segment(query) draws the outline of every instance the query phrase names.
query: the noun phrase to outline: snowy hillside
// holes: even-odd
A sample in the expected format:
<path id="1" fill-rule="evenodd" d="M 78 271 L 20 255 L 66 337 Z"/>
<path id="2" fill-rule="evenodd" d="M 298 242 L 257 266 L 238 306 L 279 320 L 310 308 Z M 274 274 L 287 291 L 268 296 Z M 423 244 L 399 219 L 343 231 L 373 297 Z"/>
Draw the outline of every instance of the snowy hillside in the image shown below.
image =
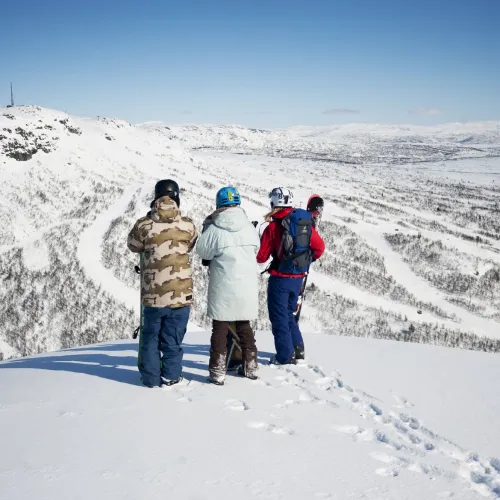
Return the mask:
<path id="1" fill-rule="evenodd" d="M 0 496 L 3 500 L 122 499 L 229 500 L 238 499 L 307 500 L 325 499 L 408 500 L 440 499 L 473 500 L 500 497 L 500 446 L 499 419 L 500 366 L 497 355 L 461 350 L 386 341 L 308 334 L 308 360 L 297 366 L 261 366 L 258 382 L 231 376 L 223 388 L 206 383 L 209 333 L 201 332 L 186 336 L 183 384 L 172 389 L 147 389 L 140 386 L 136 364 L 136 344 L 132 340 L 80 348 L 0 363 L 0 427 L 3 431 L 0 458 Z M 261 362 L 273 351 L 271 333 L 258 335 Z"/>
<path id="2" fill-rule="evenodd" d="M 156 180 L 173 176 L 182 185 L 181 211 L 194 219 L 198 227 L 213 208 L 217 188 L 232 182 L 240 189 L 246 211 L 252 219 L 262 221 L 267 209 L 269 189 L 277 184 L 291 187 L 300 205 L 315 191 L 327 199 L 321 231 L 328 245 L 324 258 L 314 266 L 310 290 L 302 316 L 304 329 L 326 333 L 391 339 L 500 352 L 500 123 L 492 122 L 424 127 L 359 125 L 267 131 L 233 126 L 177 126 L 155 123 L 134 126 L 120 120 L 80 118 L 37 107 L 18 107 L 0 110 L 0 357 L 9 358 L 116 339 L 130 338 L 138 320 L 138 280 L 132 269 L 137 260 L 125 247 L 126 235 L 136 219 L 147 211 Z M 196 304 L 191 318 L 192 328 L 209 326 L 205 313 L 206 271 L 194 256 Z M 261 316 L 255 325 L 261 330 L 269 328 L 265 303 L 266 277 L 261 278 Z"/>

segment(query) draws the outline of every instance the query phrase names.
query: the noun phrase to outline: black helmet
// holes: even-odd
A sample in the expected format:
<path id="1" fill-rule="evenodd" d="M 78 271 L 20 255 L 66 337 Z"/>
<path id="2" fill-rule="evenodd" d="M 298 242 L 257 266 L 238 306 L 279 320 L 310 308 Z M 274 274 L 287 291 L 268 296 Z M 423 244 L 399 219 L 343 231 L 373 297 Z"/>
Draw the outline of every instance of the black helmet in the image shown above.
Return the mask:
<path id="1" fill-rule="evenodd" d="M 178 184 L 174 181 L 170 179 L 165 180 L 160 180 L 155 186 L 155 201 L 163 196 L 167 196 L 174 200 L 177 204 L 177 206 L 180 206 L 180 200 L 179 196 L 180 190 Z"/>

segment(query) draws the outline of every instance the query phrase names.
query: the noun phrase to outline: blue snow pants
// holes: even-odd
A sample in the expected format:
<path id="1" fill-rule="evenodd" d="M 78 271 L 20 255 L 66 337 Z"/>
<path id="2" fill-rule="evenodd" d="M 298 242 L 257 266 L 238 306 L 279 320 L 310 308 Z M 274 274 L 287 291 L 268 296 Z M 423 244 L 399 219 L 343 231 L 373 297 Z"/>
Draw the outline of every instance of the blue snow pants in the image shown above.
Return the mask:
<path id="1" fill-rule="evenodd" d="M 303 346 L 303 339 L 298 325 L 293 314 L 295 311 L 303 280 L 300 278 L 288 278 L 273 276 L 271 275 L 268 282 L 268 308 L 269 316 L 272 326 L 272 331 L 274 338 L 277 356 L 277 361 L 281 364 L 288 364 L 292 358 L 295 346 Z"/>
<path id="2" fill-rule="evenodd" d="M 139 357 L 139 369 L 144 385 L 159 386 L 162 378 L 169 380 L 176 380 L 180 378 L 182 371 L 183 350 L 181 346 L 187 329 L 190 311 L 190 306 L 179 308 L 166 308 L 144 307 L 144 323 L 141 338 Z"/>

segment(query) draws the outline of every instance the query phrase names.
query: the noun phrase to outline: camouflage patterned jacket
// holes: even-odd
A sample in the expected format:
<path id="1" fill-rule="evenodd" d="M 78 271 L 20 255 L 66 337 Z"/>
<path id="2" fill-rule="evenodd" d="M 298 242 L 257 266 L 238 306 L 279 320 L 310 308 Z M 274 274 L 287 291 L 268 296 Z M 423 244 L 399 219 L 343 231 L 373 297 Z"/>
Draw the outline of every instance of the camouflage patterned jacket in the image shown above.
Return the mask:
<path id="1" fill-rule="evenodd" d="M 192 271 L 188 254 L 193 249 L 198 235 L 191 219 L 182 216 L 175 202 L 168 197 L 162 197 L 155 201 L 149 214 L 138 220 L 129 234 L 127 245 L 132 252 L 139 253 L 144 253 L 144 266 L 141 273 L 142 299 L 143 306 L 178 308 L 193 304 L 193 288 Z"/>

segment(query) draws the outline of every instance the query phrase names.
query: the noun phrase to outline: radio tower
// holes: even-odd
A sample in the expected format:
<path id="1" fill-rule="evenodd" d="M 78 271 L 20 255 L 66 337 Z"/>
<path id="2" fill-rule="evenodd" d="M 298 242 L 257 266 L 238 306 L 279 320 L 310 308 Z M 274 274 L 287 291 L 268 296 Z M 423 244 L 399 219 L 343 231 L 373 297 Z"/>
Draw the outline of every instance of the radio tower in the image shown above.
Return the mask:
<path id="1" fill-rule="evenodd" d="M 13 107 L 15 106 L 14 101 L 13 86 L 11 81 L 10 85 L 11 91 L 11 104 L 6 107 Z"/>

